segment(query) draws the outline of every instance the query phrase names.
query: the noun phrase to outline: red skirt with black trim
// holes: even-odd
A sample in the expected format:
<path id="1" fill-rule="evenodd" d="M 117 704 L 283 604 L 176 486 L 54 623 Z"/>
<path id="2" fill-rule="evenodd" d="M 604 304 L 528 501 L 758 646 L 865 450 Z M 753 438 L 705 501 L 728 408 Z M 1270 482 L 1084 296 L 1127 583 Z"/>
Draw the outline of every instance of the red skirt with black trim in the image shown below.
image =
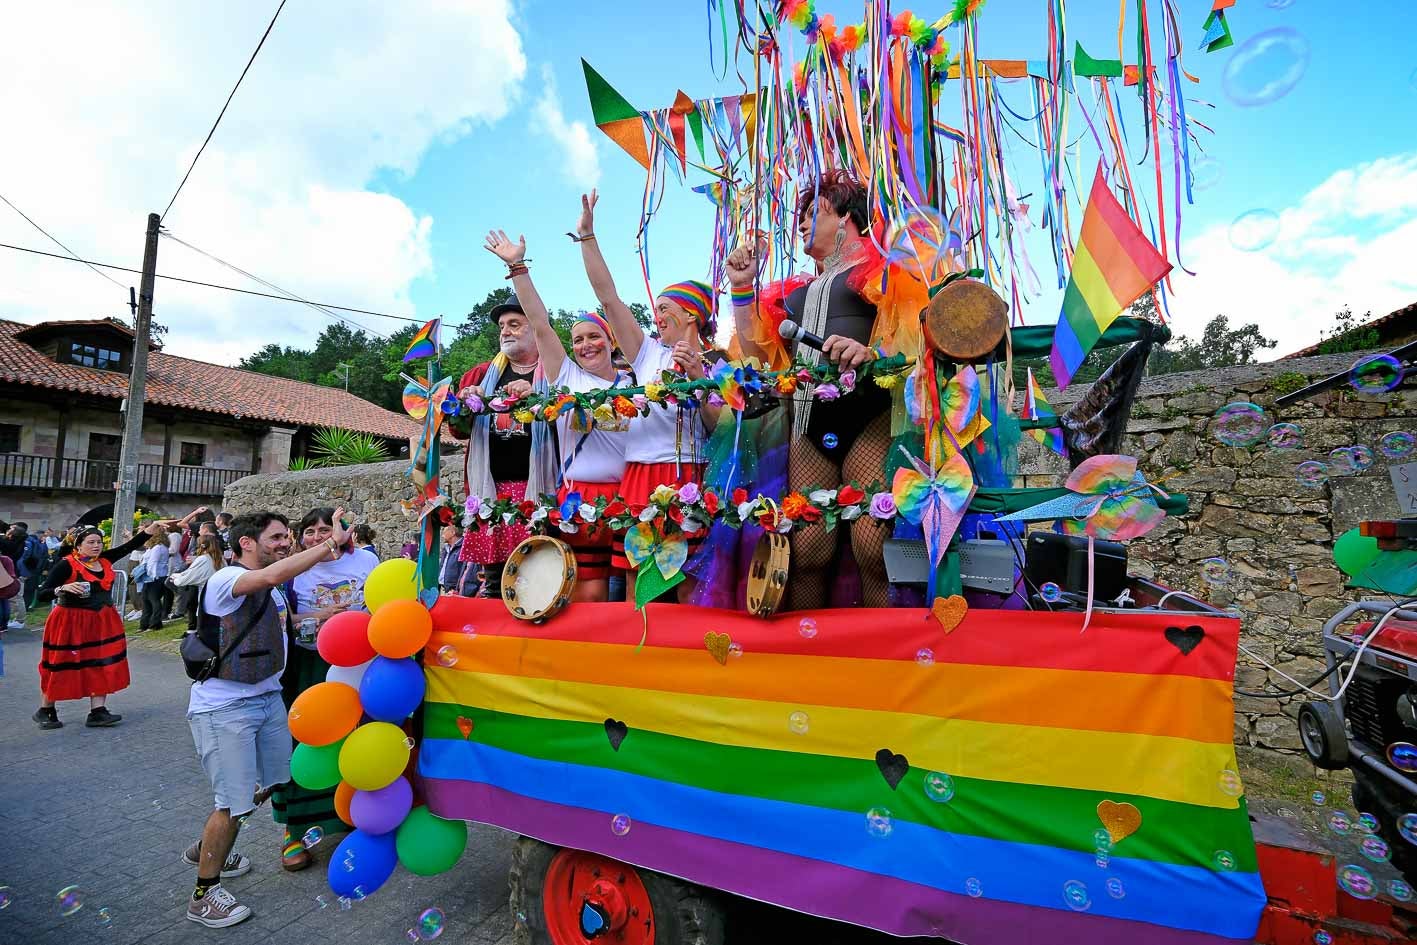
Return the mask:
<path id="1" fill-rule="evenodd" d="M 649 504 L 651 493 L 661 485 L 668 485 L 677 489 L 690 482 L 702 485 L 705 464 L 679 463 L 650 463 L 628 462 L 621 486 L 621 497 L 629 506 L 644 506 Z M 625 553 L 624 532 L 616 532 L 611 561 L 613 567 L 628 571 L 632 567 Z M 691 558 L 699 549 L 707 536 L 706 532 L 688 538 L 688 553 Z"/>
<path id="2" fill-rule="evenodd" d="M 39 673 L 41 692 L 46 700 L 59 701 L 112 694 L 128 687 L 130 680 L 126 651 L 125 627 L 115 608 L 109 605 L 95 611 L 61 605 L 52 610 L 45 624 Z"/>
<path id="3" fill-rule="evenodd" d="M 589 580 L 605 579 L 610 576 L 612 544 L 613 538 L 611 529 L 597 521 L 590 529 L 583 527 L 578 533 L 568 534 L 556 529 L 548 529 L 546 534 L 560 539 L 572 548 L 577 566 L 578 578 Z M 601 497 L 611 500 L 619 497 L 620 483 L 594 483 L 576 482 L 573 488 L 563 484 L 557 491 L 557 502 L 563 502 L 571 491 L 580 493 L 582 502 L 593 504 Z"/>

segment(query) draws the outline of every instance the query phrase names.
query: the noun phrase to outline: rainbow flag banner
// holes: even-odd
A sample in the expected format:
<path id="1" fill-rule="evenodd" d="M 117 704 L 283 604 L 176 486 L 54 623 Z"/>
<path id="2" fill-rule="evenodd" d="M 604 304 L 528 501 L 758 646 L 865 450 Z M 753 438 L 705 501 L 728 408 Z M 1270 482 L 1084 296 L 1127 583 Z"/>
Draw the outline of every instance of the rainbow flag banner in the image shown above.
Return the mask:
<path id="1" fill-rule="evenodd" d="M 415 333 L 408 348 L 402 358 L 403 363 L 423 358 L 434 358 L 438 357 L 439 346 L 440 318 L 435 318 L 424 325 Z"/>
<path id="2" fill-rule="evenodd" d="M 441 597 L 434 607 L 419 767 L 430 809 L 440 816 L 488 823 L 556 845 L 585 850 L 743 896 L 901 936 L 940 936 L 968 945 L 1087 941 L 1091 945 L 1174 945 L 1252 941 L 1265 900 L 1232 743 L 1232 689 L 1239 625 L 1235 619 L 1183 614 L 1095 613 L 1085 635 L 1078 614 L 972 610 L 949 635 L 923 610 L 826 610 L 760 619 L 736 612 L 657 604 L 647 606 L 648 642 L 637 651 L 643 624 L 630 604 L 574 604 L 542 626 L 516 621 L 499 601 Z"/>
<path id="3" fill-rule="evenodd" d="M 1029 420 L 1056 419 L 1056 414 L 1034 376 L 1032 368 L 1027 369 L 1028 388 L 1024 396 L 1024 404 L 1023 417 Z M 1045 448 L 1066 458 L 1067 454 L 1061 427 L 1055 426 L 1049 428 L 1028 430 L 1029 435 Z"/>
<path id="4" fill-rule="evenodd" d="M 1091 190 L 1050 355 L 1050 364 L 1060 388 L 1066 388 L 1091 349 L 1119 314 L 1171 270 L 1171 265 L 1151 244 L 1110 191 L 1099 163 Z"/>

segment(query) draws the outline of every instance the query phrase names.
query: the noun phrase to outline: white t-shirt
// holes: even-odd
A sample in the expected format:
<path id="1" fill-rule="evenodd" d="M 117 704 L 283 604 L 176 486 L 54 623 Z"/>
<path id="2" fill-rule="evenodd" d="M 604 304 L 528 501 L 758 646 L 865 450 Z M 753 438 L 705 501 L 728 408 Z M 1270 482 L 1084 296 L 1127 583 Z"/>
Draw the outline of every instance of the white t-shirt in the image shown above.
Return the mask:
<path id="1" fill-rule="evenodd" d="M 624 432 L 609 432 L 596 426 L 588 434 L 571 430 L 571 411 L 563 411 L 557 418 L 561 468 L 566 482 L 619 483 L 623 477 L 625 462 L 626 436 Z M 622 374 L 612 384 L 581 369 L 571 356 L 567 356 L 554 384 L 576 393 L 613 387 L 628 386 L 628 377 Z M 573 456 L 568 467 L 566 461 Z"/>
<path id="2" fill-rule="evenodd" d="M 295 609 L 296 613 L 305 613 L 344 603 L 354 610 L 363 610 L 363 586 L 369 574 L 379 562 L 372 555 L 356 550 L 333 561 L 323 561 L 294 579 Z"/>
<path id="3" fill-rule="evenodd" d="M 216 678 L 192 684 L 189 700 L 188 716 L 216 710 L 246 698 L 280 690 L 280 672 L 264 680 L 251 684 Z M 240 607 L 241 599 L 232 595 L 233 585 L 242 574 L 248 573 L 247 569 L 237 566 L 229 566 L 220 570 L 208 580 L 204 589 L 204 607 L 208 614 L 219 617 L 231 614 Z M 272 602 L 284 627 L 288 611 L 287 601 L 279 588 L 271 590 Z M 286 634 L 281 633 L 282 645 L 288 651 Z"/>
<path id="4" fill-rule="evenodd" d="M 632 418 L 625 451 L 626 461 L 646 464 L 703 461 L 704 443 L 704 429 L 699 409 L 682 411 L 683 424 L 680 432 L 681 408 L 651 404 L 647 416 Z M 671 348 L 646 336 L 633 363 L 633 368 L 640 383 L 658 382 L 663 371 L 676 371 Z"/>

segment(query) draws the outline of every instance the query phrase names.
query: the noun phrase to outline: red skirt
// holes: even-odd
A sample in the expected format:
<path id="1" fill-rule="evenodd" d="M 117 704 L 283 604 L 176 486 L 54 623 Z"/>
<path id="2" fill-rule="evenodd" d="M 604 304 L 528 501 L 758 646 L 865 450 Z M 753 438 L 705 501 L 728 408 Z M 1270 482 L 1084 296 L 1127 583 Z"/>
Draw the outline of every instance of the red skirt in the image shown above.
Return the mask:
<path id="1" fill-rule="evenodd" d="M 107 695 L 127 688 L 130 682 L 124 625 L 115 608 L 106 606 L 96 611 L 60 605 L 51 610 L 43 632 L 43 647 L 39 671 L 41 691 L 47 700 L 57 701 Z"/>
<path id="2" fill-rule="evenodd" d="M 629 506 L 644 506 L 649 504 L 651 493 L 661 485 L 668 485 L 678 488 L 690 482 L 702 485 L 704 469 L 704 464 L 681 463 L 677 465 L 673 463 L 651 463 L 629 462 L 626 467 L 621 487 L 621 497 Z M 628 571 L 632 567 L 624 552 L 624 533 L 615 533 L 611 562 L 614 567 Z M 691 558 L 698 550 L 707 536 L 705 532 L 688 538 L 688 553 Z"/>
<path id="3" fill-rule="evenodd" d="M 598 521 L 594 526 L 569 535 L 557 529 L 548 529 L 546 534 L 560 539 L 568 544 L 574 552 L 579 578 L 588 580 L 605 579 L 609 577 L 611 568 L 612 531 Z M 612 500 L 619 497 L 621 483 L 593 483 L 577 482 L 572 489 L 563 484 L 557 491 L 557 502 L 564 502 L 569 491 L 579 492 L 583 502 L 592 504 L 602 496 Z"/>
<path id="4" fill-rule="evenodd" d="M 460 555 L 460 560 L 484 565 L 504 563 L 516 547 L 530 535 L 529 529 L 519 524 L 489 526 L 484 522 L 476 531 L 467 532 Z M 495 483 L 496 499 L 509 499 L 520 504 L 525 498 L 527 483 L 523 481 L 504 481 Z"/>

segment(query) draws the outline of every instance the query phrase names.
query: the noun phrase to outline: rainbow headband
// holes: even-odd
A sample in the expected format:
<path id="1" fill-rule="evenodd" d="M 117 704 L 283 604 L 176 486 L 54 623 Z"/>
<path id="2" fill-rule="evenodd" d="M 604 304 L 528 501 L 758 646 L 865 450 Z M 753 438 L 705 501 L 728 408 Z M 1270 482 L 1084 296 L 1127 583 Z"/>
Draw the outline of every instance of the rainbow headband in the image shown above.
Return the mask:
<path id="1" fill-rule="evenodd" d="M 714 293 L 712 288 L 705 283 L 697 280 L 688 280 L 666 287 L 659 295 L 676 302 L 699 321 L 701 334 L 710 337 L 714 334 L 716 327 L 714 316 Z"/>
<path id="2" fill-rule="evenodd" d="M 589 322 L 601 329 L 613 348 L 618 348 L 618 341 L 608 321 L 597 312 L 586 311 L 579 314 L 576 319 L 577 322 Z"/>

